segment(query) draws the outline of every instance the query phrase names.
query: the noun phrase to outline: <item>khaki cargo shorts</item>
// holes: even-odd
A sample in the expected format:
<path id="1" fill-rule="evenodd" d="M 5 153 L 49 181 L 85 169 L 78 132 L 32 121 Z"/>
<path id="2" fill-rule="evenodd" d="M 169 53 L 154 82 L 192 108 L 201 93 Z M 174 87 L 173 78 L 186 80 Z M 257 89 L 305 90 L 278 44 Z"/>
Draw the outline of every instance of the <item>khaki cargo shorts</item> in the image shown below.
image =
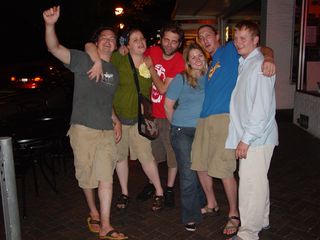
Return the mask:
<path id="1" fill-rule="evenodd" d="M 204 119 L 200 119 L 196 128 L 195 136 L 192 147 L 192 151 L 191 155 L 192 161 L 191 169 L 198 171 L 207 171 L 210 176 L 221 179 L 233 177 L 233 174 L 236 169 L 235 150 L 231 149 L 226 149 L 225 144 L 228 133 L 229 119 L 229 114 L 219 114 L 217 115 L 212 115 Z"/>
<path id="2" fill-rule="evenodd" d="M 116 163 L 116 146 L 114 138 L 113 130 L 98 130 L 75 124 L 70 127 L 68 133 L 73 151 L 76 177 L 81 188 L 85 189 L 98 188 L 98 181 L 109 182 L 113 183 L 113 174 Z"/>
<path id="3" fill-rule="evenodd" d="M 173 150 L 170 139 L 170 124 L 168 120 L 166 119 L 155 119 L 157 124 L 159 128 L 159 137 L 152 141 L 151 140 L 152 152 L 157 162 L 158 163 L 162 162 L 167 161 L 167 166 L 170 168 L 177 168 L 177 164 L 174 151 Z"/>
<path id="4" fill-rule="evenodd" d="M 138 129 L 137 123 L 133 125 L 122 125 L 122 137 L 119 143 L 117 145 L 116 143 L 117 151 L 117 160 L 120 161 L 127 160 L 128 158 L 128 153 L 130 153 L 130 159 L 133 160 L 137 160 L 137 159 L 142 163 L 147 163 L 153 161 L 155 161 L 154 157 L 152 153 L 151 145 L 151 141 L 144 137 L 139 134 Z"/>

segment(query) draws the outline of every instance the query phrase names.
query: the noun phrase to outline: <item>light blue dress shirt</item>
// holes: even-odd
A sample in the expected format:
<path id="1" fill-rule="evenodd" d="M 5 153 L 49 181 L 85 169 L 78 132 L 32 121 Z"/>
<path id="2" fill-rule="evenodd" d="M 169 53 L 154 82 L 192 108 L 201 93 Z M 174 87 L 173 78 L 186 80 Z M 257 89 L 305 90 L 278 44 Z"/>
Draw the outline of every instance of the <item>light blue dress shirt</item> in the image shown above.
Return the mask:
<path id="1" fill-rule="evenodd" d="M 258 47 L 245 58 L 241 57 L 239 60 L 238 75 L 237 83 L 232 93 L 230 105 L 230 118 L 229 131 L 225 146 L 227 148 L 232 149 L 236 149 L 237 145 L 241 141 L 253 147 L 264 145 L 278 145 L 278 130 L 275 118 L 276 106 L 274 84 L 275 86 L 275 76 L 269 77 L 264 76 L 261 71 L 261 66 L 264 59 Z"/>

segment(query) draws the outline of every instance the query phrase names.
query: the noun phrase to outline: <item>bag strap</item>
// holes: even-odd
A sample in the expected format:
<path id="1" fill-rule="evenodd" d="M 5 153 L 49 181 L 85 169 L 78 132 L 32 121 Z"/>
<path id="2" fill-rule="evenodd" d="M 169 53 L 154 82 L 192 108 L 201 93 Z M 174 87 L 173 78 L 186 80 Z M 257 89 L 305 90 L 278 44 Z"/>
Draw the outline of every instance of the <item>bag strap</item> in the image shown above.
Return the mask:
<path id="1" fill-rule="evenodd" d="M 129 52 L 128 56 L 132 71 L 133 71 L 134 79 L 136 87 L 138 94 L 139 96 L 140 92 L 140 89 L 138 77 L 136 69 L 132 58 Z"/>

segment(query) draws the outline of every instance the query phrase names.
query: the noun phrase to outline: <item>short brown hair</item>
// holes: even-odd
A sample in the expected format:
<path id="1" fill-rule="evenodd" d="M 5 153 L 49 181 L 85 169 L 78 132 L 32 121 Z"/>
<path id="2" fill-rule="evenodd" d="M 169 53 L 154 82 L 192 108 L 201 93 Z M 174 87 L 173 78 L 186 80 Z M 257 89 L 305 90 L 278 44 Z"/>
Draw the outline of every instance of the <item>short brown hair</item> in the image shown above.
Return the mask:
<path id="1" fill-rule="evenodd" d="M 161 28 L 160 32 L 160 36 L 162 39 L 166 31 L 167 32 L 171 32 L 177 34 L 178 34 L 179 38 L 179 43 L 182 44 L 184 40 L 184 32 L 181 26 L 178 22 L 169 22 Z"/>
<path id="2" fill-rule="evenodd" d="M 206 27 L 212 30 L 215 34 L 216 36 L 218 33 L 218 32 L 216 28 L 211 25 L 205 24 L 207 25 L 202 25 L 197 29 L 197 33 L 199 36 L 199 32 L 201 29 Z"/>
<path id="3" fill-rule="evenodd" d="M 97 43 L 101 33 L 104 31 L 108 30 L 114 33 L 115 37 L 117 37 L 116 30 L 115 32 L 114 28 L 106 26 L 101 26 L 103 27 L 100 27 L 97 29 L 95 31 L 92 35 L 90 40 L 92 41 L 90 42 Z"/>
<path id="4" fill-rule="evenodd" d="M 260 38 L 260 29 L 257 23 L 253 21 L 249 20 L 243 20 L 236 24 L 235 28 L 238 30 L 245 29 L 249 30 L 250 34 L 251 32 L 252 37 L 256 37 L 256 36 Z"/>

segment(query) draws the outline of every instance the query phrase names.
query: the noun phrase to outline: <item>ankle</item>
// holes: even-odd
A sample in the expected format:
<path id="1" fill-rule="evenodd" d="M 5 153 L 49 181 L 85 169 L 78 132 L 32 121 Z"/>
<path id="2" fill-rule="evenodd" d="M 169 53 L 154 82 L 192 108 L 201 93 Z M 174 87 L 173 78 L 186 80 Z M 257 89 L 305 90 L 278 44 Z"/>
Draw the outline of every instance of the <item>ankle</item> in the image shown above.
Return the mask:
<path id="1" fill-rule="evenodd" d="M 167 186 L 166 189 L 166 191 L 171 192 L 175 191 L 174 190 L 174 186 L 171 187 Z"/>
<path id="2" fill-rule="evenodd" d="M 90 212 L 89 215 L 90 216 L 92 220 L 100 220 L 100 215 L 97 213 Z"/>
<path id="3" fill-rule="evenodd" d="M 228 217 L 229 215 L 229 217 L 234 216 L 239 216 L 239 212 L 237 211 L 229 211 Z"/>

